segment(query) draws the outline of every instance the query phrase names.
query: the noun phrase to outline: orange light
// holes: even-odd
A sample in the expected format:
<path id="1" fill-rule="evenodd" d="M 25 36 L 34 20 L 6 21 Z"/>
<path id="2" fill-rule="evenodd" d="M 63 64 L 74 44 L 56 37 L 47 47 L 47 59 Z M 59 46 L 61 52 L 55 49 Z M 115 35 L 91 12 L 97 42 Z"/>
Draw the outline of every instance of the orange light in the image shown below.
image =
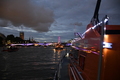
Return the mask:
<path id="1" fill-rule="evenodd" d="M 110 43 L 109 35 L 104 35 L 104 39 L 103 46 L 105 48 L 112 48 L 112 43 Z"/>
<path id="2" fill-rule="evenodd" d="M 104 40 L 105 42 L 109 42 L 109 35 L 104 35 Z"/>

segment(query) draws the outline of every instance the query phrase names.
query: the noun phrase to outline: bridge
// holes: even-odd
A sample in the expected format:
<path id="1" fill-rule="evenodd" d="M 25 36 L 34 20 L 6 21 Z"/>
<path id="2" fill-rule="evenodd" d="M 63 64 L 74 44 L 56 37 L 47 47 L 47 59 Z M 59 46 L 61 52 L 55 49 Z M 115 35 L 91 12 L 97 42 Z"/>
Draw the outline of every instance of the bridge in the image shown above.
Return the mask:
<path id="1" fill-rule="evenodd" d="M 25 43 L 21 44 L 11 44 L 11 46 L 46 46 L 53 45 L 53 43 Z"/>
<path id="2" fill-rule="evenodd" d="M 53 46 L 57 44 L 57 42 L 52 43 L 54 42 L 50 42 L 48 43 L 24 43 L 20 44 L 22 43 L 16 44 L 9 44 L 12 46 Z M 63 44 L 65 46 L 71 46 L 71 43 L 60 43 Z"/>

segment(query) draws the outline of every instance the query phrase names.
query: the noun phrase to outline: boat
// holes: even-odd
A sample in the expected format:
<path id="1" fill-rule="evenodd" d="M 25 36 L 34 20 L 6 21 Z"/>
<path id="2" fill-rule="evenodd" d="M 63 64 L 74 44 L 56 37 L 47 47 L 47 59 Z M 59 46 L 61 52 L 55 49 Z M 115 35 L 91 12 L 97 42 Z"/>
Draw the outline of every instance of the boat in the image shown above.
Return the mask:
<path id="1" fill-rule="evenodd" d="M 80 37 L 78 38 L 73 40 L 72 43 L 72 48 L 70 53 L 69 54 L 69 59 L 70 61 L 68 67 L 69 79 L 72 80 L 120 80 L 120 60 L 120 41 L 119 43 L 120 37 L 120 25 L 110 25 L 108 24 L 109 20 L 109 17 L 105 15 L 105 17 L 100 21 L 99 22 L 98 15 L 99 9 L 101 1 L 102 0 L 97 0 L 97 2 L 95 10 L 93 17 L 87 27 L 85 32 L 83 34 L 75 33 Z M 54 78 L 57 80 L 60 80 L 58 79 Z"/>
<path id="2" fill-rule="evenodd" d="M 6 48 L 3 48 L 2 52 L 15 52 L 19 50 L 19 48 L 11 46 L 7 46 Z"/>
<path id="3" fill-rule="evenodd" d="M 65 47 L 63 45 L 58 43 L 58 44 L 55 45 L 55 49 L 63 49 Z"/>
<path id="4" fill-rule="evenodd" d="M 102 0 L 97 0 L 97 3 L 93 17 L 90 23 L 90 25 L 89 23 L 86 30 L 81 36 L 78 32 L 79 37 L 76 41 L 75 39 L 72 44 L 73 44 L 72 49 L 70 56 L 69 72 L 70 80 L 120 80 L 119 72 L 120 70 L 120 62 L 119 64 L 120 58 L 120 42 L 119 44 L 120 36 L 120 25 L 108 25 L 109 17 L 107 16 L 105 16 L 100 22 L 98 18 L 98 13 L 101 1 Z"/>

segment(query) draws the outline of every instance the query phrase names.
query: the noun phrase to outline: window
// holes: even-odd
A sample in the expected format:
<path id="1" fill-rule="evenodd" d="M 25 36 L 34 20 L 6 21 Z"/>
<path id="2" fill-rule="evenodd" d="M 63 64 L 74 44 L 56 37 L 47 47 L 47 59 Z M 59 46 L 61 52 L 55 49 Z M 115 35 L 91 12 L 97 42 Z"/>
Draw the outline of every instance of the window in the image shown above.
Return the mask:
<path id="1" fill-rule="evenodd" d="M 79 65 L 82 70 L 84 69 L 85 61 L 85 56 L 80 55 L 79 58 Z"/>

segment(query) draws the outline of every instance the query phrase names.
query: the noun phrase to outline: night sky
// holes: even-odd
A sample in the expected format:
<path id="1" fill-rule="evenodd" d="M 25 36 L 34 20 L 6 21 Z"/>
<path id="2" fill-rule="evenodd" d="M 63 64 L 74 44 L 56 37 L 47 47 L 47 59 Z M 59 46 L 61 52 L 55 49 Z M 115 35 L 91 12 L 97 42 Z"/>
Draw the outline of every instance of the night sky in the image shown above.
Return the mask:
<path id="1" fill-rule="evenodd" d="M 49 42 L 50 41 L 58 42 L 57 41 L 58 37 L 60 36 L 62 42 L 67 41 L 74 38 L 74 32 L 76 32 L 83 33 L 86 29 L 87 23 L 88 25 L 93 16 L 97 0 L 0 0 L 0 33 L 2 33 L 6 35 L 12 34 L 15 36 L 19 36 L 19 32 L 22 31 L 23 31 L 25 35 L 25 39 L 28 39 L 33 37 L 34 40 L 42 42 L 45 41 Z M 120 0 L 102 0 L 101 2 L 101 6 L 99 12 L 99 17 L 100 21 L 105 15 L 108 15 L 110 19 L 109 20 L 109 24 L 112 25 L 120 25 Z"/>

